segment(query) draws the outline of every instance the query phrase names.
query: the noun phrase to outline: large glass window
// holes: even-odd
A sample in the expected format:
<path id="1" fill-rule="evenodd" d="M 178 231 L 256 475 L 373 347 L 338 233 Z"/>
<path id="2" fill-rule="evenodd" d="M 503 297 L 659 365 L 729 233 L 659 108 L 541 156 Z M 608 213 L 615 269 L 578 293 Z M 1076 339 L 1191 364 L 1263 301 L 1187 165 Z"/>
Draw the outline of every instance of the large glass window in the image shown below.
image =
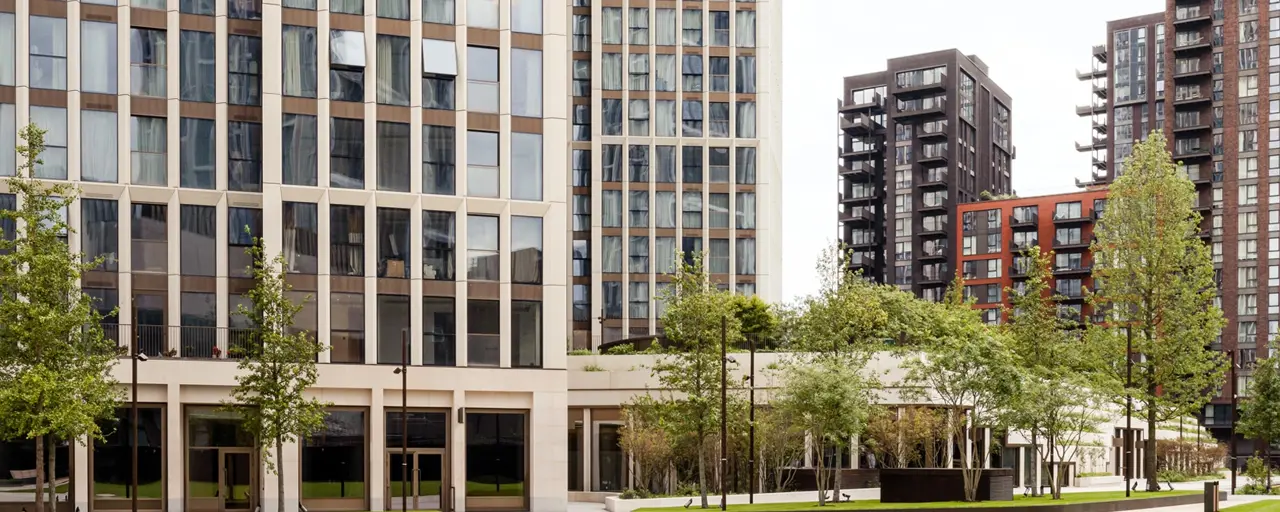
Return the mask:
<path id="1" fill-rule="evenodd" d="M 538 217 L 511 216 L 511 279 L 512 283 L 531 284 L 542 284 L 543 219 Z"/>
<path id="2" fill-rule="evenodd" d="M 530 301 L 512 301 L 511 322 L 512 333 L 511 340 L 511 355 L 513 367 L 542 367 L 542 302 Z"/>
<path id="3" fill-rule="evenodd" d="M 379 34 L 377 38 L 377 103 L 408 106 L 410 98 L 411 73 L 410 68 L 410 38 Z"/>
<path id="4" fill-rule="evenodd" d="M 378 208 L 377 213 L 378 247 L 378 277 L 409 279 L 410 225 L 410 210 L 390 208 Z"/>
<path id="5" fill-rule="evenodd" d="M 676 90 L 677 77 L 676 68 L 676 55 L 668 55 L 660 54 L 654 56 L 654 91 L 673 92 Z"/>
<path id="6" fill-rule="evenodd" d="M 368 445 L 365 412 L 361 410 L 332 409 L 327 412 L 323 427 L 317 432 L 303 439 L 301 445 L 301 496 L 302 500 L 356 499 L 362 503 L 365 497 L 366 481 L 365 469 L 367 462 L 366 449 Z"/>
<path id="7" fill-rule="evenodd" d="M 117 90 L 117 46 L 116 25 L 112 23 L 82 21 L 80 38 L 81 72 L 81 91 L 105 94 L 115 94 Z"/>
<path id="8" fill-rule="evenodd" d="M 651 299 L 648 282 L 629 282 L 628 301 L 628 316 L 633 319 L 644 319 L 649 318 L 649 304 Z"/>
<path id="9" fill-rule="evenodd" d="M 216 152 L 215 121 L 210 119 L 180 118 L 180 186 L 186 188 L 214 189 L 215 185 L 216 167 Z"/>
<path id="10" fill-rule="evenodd" d="M 482 281 L 498 281 L 500 274 L 499 218 L 492 216 L 469 215 L 467 221 L 468 279 Z"/>
<path id="11" fill-rule="evenodd" d="M 29 112 L 31 122 L 46 131 L 44 142 L 46 147 L 34 169 L 35 176 L 39 178 L 63 180 L 67 179 L 67 142 L 68 138 L 67 121 L 67 110 L 63 108 L 36 106 L 31 106 Z"/>
<path id="12" fill-rule="evenodd" d="M 735 89 L 737 93 L 745 93 L 754 94 L 757 92 L 756 67 L 754 56 L 738 56 L 736 62 L 736 85 Z"/>
<path id="13" fill-rule="evenodd" d="M 228 190 L 237 191 L 261 191 L 262 185 L 262 125 L 258 123 L 238 122 L 228 122 Z"/>
<path id="14" fill-rule="evenodd" d="M 740 238 L 736 240 L 735 257 L 736 273 L 739 275 L 754 275 L 756 272 L 756 263 L 755 238 Z"/>
<path id="15" fill-rule="evenodd" d="M 454 41 L 422 39 L 423 71 L 423 108 L 443 110 L 453 110 L 455 106 L 455 84 L 457 72 L 457 57 Z"/>
<path id="16" fill-rule="evenodd" d="M 631 45 L 649 45 L 649 23 L 648 8 L 630 8 L 628 15 L 629 36 L 628 41 Z"/>
<path id="17" fill-rule="evenodd" d="M 676 13 L 676 9 L 664 8 L 655 9 L 654 32 L 654 41 L 656 45 L 663 46 L 674 46 L 677 44 Z"/>
<path id="18" fill-rule="evenodd" d="M 180 0 L 180 12 L 188 14 L 194 14 L 212 16 L 214 13 L 214 0 Z"/>
<path id="19" fill-rule="evenodd" d="M 729 136 L 729 129 L 730 119 L 728 102 L 709 102 L 709 108 L 710 112 L 709 121 L 707 124 L 707 136 L 723 138 Z"/>
<path id="20" fill-rule="evenodd" d="M 133 116 L 131 120 L 131 155 L 132 175 L 131 182 L 135 184 L 164 186 L 167 182 L 167 123 L 165 118 L 157 117 L 145 117 Z"/>
<path id="21" fill-rule="evenodd" d="M 138 28 L 131 28 L 131 94 L 140 96 L 165 97 L 167 93 L 167 44 L 166 33 L 161 30 Z"/>
<path id="22" fill-rule="evenodd" d="M 468 131 L 467 148 L 468 165 L 467 172 L 468 195 L 482 197 L 499 197 L 500 189 L 499 150 L 499 133 L 475 131 Z"/>
<path id="23" fill-rule="evenodd" d="M 656 191 L 654 194 L 654 207 L 655 227 L 659 228 L 672 229 L 676 227 L 676 207 L 675 192 L 671 191 Z"/>
<path id="24" fill-rule="evenodd" d="M 511 115 L 531 117 L 541 117 L 543 112 L 542 105 L 543 89 L 542 68 L 542 51 L 515 48 L 511 50 L 511 75 L 512 80 L 511 101 Z M 525 0 L 531 3 L 538 3 L 542 0 Z"/>
<path id="25" fill-rule="evenodd" d="M 649 227 L 649 203 L 648 198 L 649 192 L 644 190 L 636 191 L 629 191 L 628 207 L 629 211 L 628 227 Z"/>
<path id="26" fill-rule="evenodd" d="M 501 323 L 500 301 L 494 300 L 488 300 L 468 299 L 468 366 L 485 366 L 496 367 L 500 365 Z"/>
<path id="27" fill-rule="evenodd" d="M 735 136 L 741 138 L 756 138 L 756 107 L 755 102 L 749 101 L 738 101 L 736 104 L 736 127 Z"/>
<path id="28" fill-rule="evenodd" d="M 364 315 L 365 307 L 363 294 L 343 293 L 331 293 L 330 325 L 331 333 L 330 362 L 335 363 L 364 363 Z"/>
<path id="29" fill-rule="evenodd" d="M 682 59 L 683 90 L 687 92 L 698 92 L 702 91 L 703 85 L 703 63 L 701 55 L 684 55 Z"/>
<path id="30" fill-rule="evenodd" d="M 341 205 L 330 205 L 330 259 L 331 263 L 330 274 L 340 276 L 363 276 L 364 250 L 364 210 L 363 206 Z"/>
<path id="31" fill-rule="evenodd" d="M 363 120 L 339 118 L 330 119 L 331 138 L 330 187 L 360 189 L 364 188 L 364 143 Z"/>
<path id="32" fill-rule="evenodd" d="M 330 97 L 334 100 L 360 102 L 364 101 L 364 70 L 366 66 L 365 41 L 363 32 L 336 30 L 330 30 Z"/>
<path id="33" fill-rule="evenodd" d="M 283 228 L 283 244 L 286 270 L 290 273 L 307 274 L 315 275 L 318 271 L 318 208 L 316 204 L 310 203 L 284 202 L 282 206 Z"/>
<path id="34" fill-rule="evenodd" d="M 466 2 L 467 10 L 467 26 L 474 27 L 494 29 L 499 29 L 499 0 L 469 0 Z"/>
<path id="35" fill-rule="evenodd" d="M 180 98 L 185 101 L 214 102 L 216 90 L 216 34 L 205 32 L 182 30 L 180 34 Z"/>
<path id="36" fill-rule="evenodd" d="M 455 132 L 452 126 L 436 126 L 428 125 L 423 127 L 423 143 L 422 192 L 430 194 L 455 195 Z"/>
<path id="37" fill-rule="evenodd" d="M 82 181 L 107 182 L 118 182 L 118 174 L 117 113 L 108 111 L 81 110 L 81 177 Z"/>
<path id="38" fill-rule="evenodd" d="M 230 277 L 252 278 L 254 261 L 248 252 L 262 236 L 262 210 L 253 208 L 228 208 L 228 273 Z"/>
<path id="39" fill-rule="evenodd" d="M 261 0 L 227 0 L 228 14 L 229 18 L 256 20 L 261 19 L 262 6 Z"/>
<path id="40" fill-rule="evenodd" d="M 536 201 L 542 200 L 543 194 L 543 183 L 542 136 L 538 134 L 514 132 L 510 135 L 511 155 L 510 195 L 512 199 Z"/>
<path id="41" fill-rule="evenodd" d="M 31 88 L 65 90 L 67 86 L 67 34 L 66 19 L 40 16 L 29 16 L 30 27 L 28 32 L 30 36 L 29 53 L 30 84 Z"/>
<path id="42" fill-rule="evenodd" d="M 86 261 L 92 261 L 102 257 L 102 262 L 96 269 L 105 271 L 113 272 L 118 270 L 118 237 L 119 219 L 118 202 L 114 200 L 87 199 L 81 199 L 81 230 L 82 248 Z"/>
<path id="43" fill-rule="evenodd" d="M 424 22 L 444 24 L 454 24 L 455 12 L 454 0 L 422 0 L 422 18 Z"/>
<path id="44" fill-rule="evenodd" d="M 602 135 L 618 136 L 622 135 L 623 123 L 622 100 L 618 99 L 604 99 L 602 102 Z"/>
<path id="45" fill-rule="evenodd" d="M 525 415 L 521 413 L 478 413 L 468 412 L 465 419 L 466 427 L 466 481 L 474 484 L 466 487 L 466 497 L 525 497 L 525 483 L 527 479 L 527 453 Z"/>
<path id="46" fill-rule="evenodd" d="M 137 412 L 138 421 L 136 431 L 132 421 L 132 410 L 127 407 L 115 408 L 113 419 L 99 423 L 104 438 L 93 442 L 92 468 L 93 482 L 90 491 L 96 503 L 95 508 L 104 508 L 101 503 L 114 500 L 122 506 L 127 506 L 126 500 L 130 499 L 133 479 L 132 457 L 136 432 L 138 491 L 139 505 L 146 503 L 148 508 L 161 506 L 165 478 L 164 463 L 164 446 L 165 422 L 161 407 L 150 405 L 139 405 Z M 7 456 L 12 454 L 0 450 L 0 457 L 7 462 L 18 462 Z M 61 465 L 68 461 L 59 460 L 56 464 Z"/>
<path id="47" fill-rule="evenodd" d="M 133 204 L 131 212 L 131 237 L 132 271 L 137 272 L 150 272 L 163 273 L 167 271 L 168 254 L 167 247 L 167 209 L 166 205 L 148 204 Z M 215 254 L 212 250 L 209 254 Z"/>
<path id="48" fill-rule="evenodd" d="M 682 132 L 683 136 L 690 137 L 703 137 L 703 111 L 701 101 L 695 100 L 684 100 L 682 103 L 682 124 L 683 128 Z"/>
<path id="49" fill-rule="evenodd" d="M 212 206 L 188 205 L 180 205 L 180 244 L 185 249 L 181 251 L 181 266 L 180 270 L 183 275 L 200 276 L 214 276 L 216 269 L 216 208 Z M 156 253 L 155 257 L 167 258 L 167 254 Z M 136 265 L 137 252 L 134 256 Z"/>
<path id="50" fill-rule="evenodd" d="M 735 210 L 736 216 L 736 229 L 756 229 L 756 200 L 755 193 L 745 192 L 738 192 L 736 195 L 736 206 Z"/>
<path id="51" fill-rule="evenodd" d="M 703 147 L 699 146 L 682 146 L 682 181 L 685 183 L 703 183 Z"/>
<path id="52" fill-rule="evenodd" d="M 602 236 L 600 246 L 602 266 L 602 272 L 609 273 L 622 273 L 622 246 L 621 237 L 615 236 Z"/>
<path id="53" fill-rule="evenodd" d="M 454 366 L 456 362 L 456 328 L 455 299 L 451 297 L 423 297 L 423 364 L 429 366 Z"/>
<path id="54" fill-rule="evenodd" d="M 702 32 L 702 9 L 685 9 L 683 12 L 682 29 L 683 33 L 683 45 L 697 47 L 703 45 Z"/>
<path id="55" fill-rule="evenodd" d="M 735 176 L 735 184 L 754 184 L 756 180 L 755 176 L 756 158 L 756 148 L 752 147 L 737 147 L 735 154 L 736 167 Z"/>
<path id="56" fill-rule="evenodd" d="M 410 190 L 411 157 L 410 134 L 410 124 L 378 121 L 377 126 L 377 138 L 378 154 L 377 171 L 378 181 L 377 186 L 379 190 L 406 192 Z"/>
<path id="57" fill-rule="evenodd" d="M 238 105 L 259 105 L 261 101 L 261 69 L 262 47 L 261 38 L 247 36 L 229 35 L 227 41 L 228 77 L 228 103 Z"/>
<path id="58" fill-rule="evenodd" d="M 282 179 L 285 185 L 313 186 L 317 185 L 318 162 L 317 158 L 318 148 L 317 144 L 318 130 L 316 116 L 296 114 L 284 114 L 282 123 L 283 157 Z"/>
<path id="59" fill-rule="evenodd" d="M 409 17 L 409 4 L 408 0 L 378 0 L 377 5 L 377 17 L 396 19 L 403 19 L 407 20 Z"/>
<path id="60" fill-rule="evenodd" d="M 410 318 L 409 297 L 402 295 L 377 295 L 378 335 L 378 364 L 400 364 L 403 360 L 402 356 L 407 355 L 411 352 L 409 348 L 410 338 L 409 334 Z"/>
<path id="61" fill-rule="evenodd" d="M 708 203 L 707 207 L 708 213 L 708 227 L 712 229 L 729 229 L 729 194 L 719 193 L 712 193 L 708 195 Z"/>
<path id="62" fill-rule="evenodd" d="M 756 12 L 753 10 L 740 10 L 736 12 L 736 25 L 735 29 L 736 37 L 736 46 L 741 48 L 754 47 L 756 43 Z"/>
<path id="63" fill-rule="evenodd" d="M 454 212 L 432 211 L 423 211 L 423 280 L 453 280 L 455 275 L 456 227 L 455 216 Z"/>
<path id="64" fill-rule="evenodd" d="M 516 32 L 538 34 L 542 33 L 542 0 L 511 0 L 511 31 Z"/>
<path id="65" fill-rule="evenodd" d="M 290 96 L 313 98 L 317 96 L 318 80 L 317 74 L 318 64 L 318 42 L 316 28 L 300 26 L 282 25 L 282 61 L 283 95 Z"/>
<path id="66" fill-rule="evenodd" d="M 646 236 L 631 236 L 629 240 L 628 249 L 628 269 L 630 273 L 637 274 L 643 274 L 649 272 L 649 238 Z"/>
<path id="67" fill-rule="evenodd" d="M 16 51 L 15 13 L 0 13 L 0 85 L 9 86 L 15 85 Z"/>
<path id="68" fill-rule="evenodd" d="M 467 60 L 468 95 L 467 110 L 476 112 L 497 113 L 499 109 L 499 57 L 497 48 L 468 46 Z M 494 4 L 496 9 L 496 0 Z M 477 2 L 468 2 L 472 4 Z"/>

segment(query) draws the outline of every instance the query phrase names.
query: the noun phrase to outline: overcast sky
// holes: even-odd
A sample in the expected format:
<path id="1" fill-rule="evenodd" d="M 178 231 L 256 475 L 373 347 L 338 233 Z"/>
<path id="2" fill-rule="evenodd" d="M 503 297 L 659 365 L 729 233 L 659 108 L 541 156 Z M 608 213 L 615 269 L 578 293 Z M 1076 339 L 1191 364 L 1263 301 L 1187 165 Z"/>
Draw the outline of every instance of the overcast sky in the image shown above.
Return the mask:
<path id="1" fill-rule="evenodd" d="M 1074 107 L 1089 102 L 1089 84 L 1076 80 L 1075 71 L 1089 68 L 1092 45 L 1104 43 L 1105 21 L 1161 11 L 1163 0 L 1078 0 L 1050 3 L 1039 0 L 784 0 L 783 183 L 783 295 L 787 300 L 815 290 L 814 259 L 822 248 L 837 238 L 836 103 L 844 76 L 883 70 L 888 58 L 953 48 L 976 55 L 990 67 L 990 75 L 1013 99 L 1013 142 L 1018 152 L 1013 164 L 1013 187 L 1020 197 L 1074 191 L 1074 179 L 1089 176 L 1089 154 L 1076 152 L 1073 142 L 1088 140 L 1089 120 L 1075 116 Z"/>

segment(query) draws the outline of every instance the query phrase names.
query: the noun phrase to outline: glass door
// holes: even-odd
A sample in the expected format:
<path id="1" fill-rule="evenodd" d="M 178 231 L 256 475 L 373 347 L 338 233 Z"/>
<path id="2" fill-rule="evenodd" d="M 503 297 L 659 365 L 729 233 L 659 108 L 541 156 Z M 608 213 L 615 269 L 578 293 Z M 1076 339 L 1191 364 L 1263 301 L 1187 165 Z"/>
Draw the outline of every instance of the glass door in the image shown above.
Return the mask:
<path id="1" fill-rule="evenodd" d="M 445 485 L 444 474 L 444 458 L 442 453 L 418 453 L 417 458 L 417 493 L 416 506 L 417 510 L 434 511 L 444 511 L 443 490 Z"/>
<path id="2" fill-rule="evenodd" d="M 414 476 L 417 472 L 417 458 L 416 453 L 410 452 L 407 457 L 399 451 L 388 452 L 388 466 L 386 474 L 388 475 L 388 499 L 386 503 L 386 510 L 390 511 L 409 510 L 418 510 L 414 499 L 417 493 Z M 408 465 L 404 465 L 407 459 Z"/>
<path id="3" fill-rule="evenodd" d="M 222 468 L 220 490 L 219 494 L 223 497 L 223 511 L 238 511 L 251 510 L 253 502 L 254 485 L 252 458 L 252 453 L 240 451 L 222 451 Z"/>

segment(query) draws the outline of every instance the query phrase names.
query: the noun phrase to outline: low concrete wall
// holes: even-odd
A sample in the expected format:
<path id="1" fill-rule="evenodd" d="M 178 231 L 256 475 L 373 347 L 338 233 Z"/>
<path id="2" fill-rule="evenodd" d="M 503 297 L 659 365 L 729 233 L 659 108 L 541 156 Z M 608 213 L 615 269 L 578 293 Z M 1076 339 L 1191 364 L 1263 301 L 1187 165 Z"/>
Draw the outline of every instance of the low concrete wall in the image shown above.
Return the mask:
<path id="1" fill-rule="evenodd" d="M 610 512 L 630 512 L 639 508 L 658 507 L 682 507 L 692 499 L 694 504 L 691 509 L 699 508 L 700 496 L 684 497 L 622 500 L 614 495 L 605 499 L 605 509 Z M 816 491 L 804 492 L 766 493 L 755 495 L 755 503 L 779 503 L 816 502 L 817 496 Z M 879 495 L 878 489 L 843 490 L 843 494 L 849 494 L 851 500 L 859 500 L 878 499 Z M 748 504 L 748 494 L 730 494 L 728 498 L 728 504 Z M 719 494 L 708 495 L 708 504 L 718 509 L 720 498 Z"/>
<path id="2" fill-rule="evenodd" d="M 1076 487 L 1092 487 L 1110 485 L 1123 484 L 1124 480 L 1124 476 L 1118 476 L 1110 475 L 1108 476 L 1086 477 L 1078 477 L 1076 480 Z"/>
<path id="3" fill-rule="evenodd" d="M 617 496 L 620 493 L 612 492 L 590 492 L 570 491 L 568 494 L 568 502 L 605 503 L 607 497 Z"/>
<path id="4" fill-rule="evenodd" d="M 881 501 L 888 503 L 920 503 L 927 502 L 960 501 L 965 499 L 965 475 L 962 469 L 927 468 L 887 469 L 880 469 Z M 981 470 L 976 492 L 976 500 L 981 501 L 1011 501 L 1013 497 L 1013 469 L 996 468 Z"/>

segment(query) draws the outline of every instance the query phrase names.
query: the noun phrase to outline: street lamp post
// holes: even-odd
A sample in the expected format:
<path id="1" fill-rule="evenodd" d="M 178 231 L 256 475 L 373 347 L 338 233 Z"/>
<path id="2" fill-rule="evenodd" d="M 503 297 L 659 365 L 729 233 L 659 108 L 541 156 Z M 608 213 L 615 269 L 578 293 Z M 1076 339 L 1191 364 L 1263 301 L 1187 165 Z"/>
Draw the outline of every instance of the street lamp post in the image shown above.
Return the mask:
<path id="1" fill-rule="evenodd" d="M 1237 379 L 1236 375 L 1237 363 L 1237 350 L 1227 350 L 1230 361 L 1230 385 L 1232 390 L 1231 401 L 1231 418 L 1229 444 L 1231 465 L 1231 494 L 1235 493 L 1237 477 L 1237 470 L 1238 464 L 1236 450 L 1236 426 L 1238 398 Z"/>
<path id="2" fill-rule="evenodd" d="M 400 367 L 395 369 L 393 373 L 400 374 L 402 382 L 402 412 L 401 422 L 402 430 L 401 435 L 402 467 L 401 484 L 402 512 L 407 512 L 407 502 L 409 494 L 407 490 L 408 459 L 407 446 L 407 372 L 408 354 L 407 331 L 402 330 L 402 359 Z"/>
<path id="3" fill-rule="evenodd" d="M 1132 353 L 1132 326 L 1126 326 L 1126 427 L 1124 436 L 1122 440 L 1124 444 L 1124 464 L 1125 488 L 1126 498 L 1131 497 L 1131 488 L 1130 481 L 1133 476 L 1133 449 L 1132 412 L 1132 397 L 1131 393 L 1133 364 Z"/>
<path id="4" fill-rule="evenodd" d="M 749 343 L 750 357 L 749 355 L 750 373 L 748 379 L 750 384 L 749 393 L 749 453 L 748 457 L 749 469 L 749 504 L 754 504 L 754 494 L 756 489 L 757 477 L 754 457 L 755 455 L 755 401 L 754 397 L 755 385 L 755 360 L 756 343 L 755 336 L 749 336 Z"/>
<path id="5" fill-rule="evenodd" d="M 130 345 L 131 373 L 131 411 L 130 416 L 131 480 L 130 484 L 131 512 L 138 512 L 138 482 L 139 478 L 138 447 L 139 440 L 138 413 L 138 362 L 147 360 L 147 356 L 139 350 L 140 336 L 137 317 L 136 300 L 131 300 L 134 318 L 133 327 L 134 331 Z"/>
<path id="6" fill-rule="evenodd" d="M 721 384 L 720 423 L 720 483 L 721 497 L 720 510 L 727 510 L 727 490 L 725 484 L 728 472 L 727 457 L 727 332 L 727 317 L 722 316 L 720 348 L 721 354 L 721 374 L 722 380 Z"/>

